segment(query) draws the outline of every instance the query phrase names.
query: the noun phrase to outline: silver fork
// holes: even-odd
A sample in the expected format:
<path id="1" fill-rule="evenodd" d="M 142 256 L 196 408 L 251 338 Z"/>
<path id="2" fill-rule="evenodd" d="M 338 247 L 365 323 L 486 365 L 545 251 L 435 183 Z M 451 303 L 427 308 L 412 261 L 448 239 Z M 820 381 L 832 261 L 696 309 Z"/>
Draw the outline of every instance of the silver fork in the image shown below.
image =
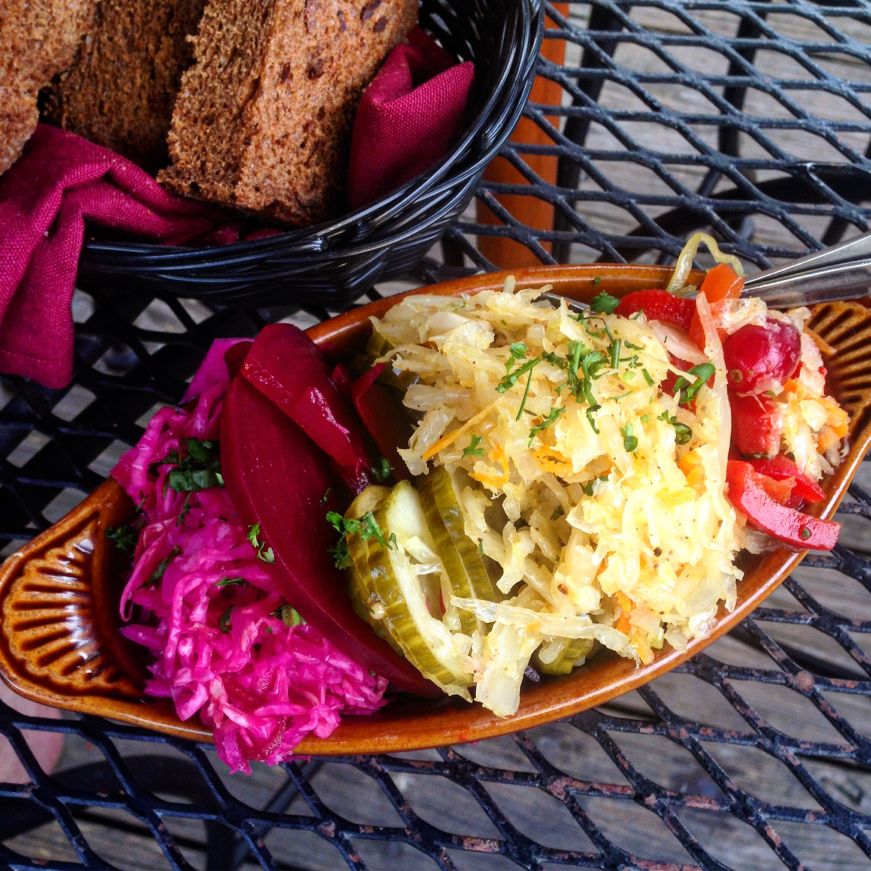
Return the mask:
<path id="1" fill-rule="evenodd" d="M 785 307 L 864 297 L 871 292 L 871 233 L 866 233 L 823 250 L 810 253 L 783 266 L 765 270 L 748 278 L 744 286 L 752 295 L 760 297 L 773 307 Z"/>

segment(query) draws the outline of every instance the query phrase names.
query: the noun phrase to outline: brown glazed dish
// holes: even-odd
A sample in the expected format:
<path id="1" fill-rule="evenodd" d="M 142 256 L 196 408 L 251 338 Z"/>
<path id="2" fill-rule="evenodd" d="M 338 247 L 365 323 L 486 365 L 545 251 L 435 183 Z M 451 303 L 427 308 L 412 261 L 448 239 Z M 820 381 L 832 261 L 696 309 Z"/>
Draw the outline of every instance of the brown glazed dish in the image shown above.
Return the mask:
<path id="1" fill-rule="evenodd" d="M 22 548 L 0 568 L 0 676 L 18 693 L 33 700 L 69 710 L 89 713 L 187 738 L 210 740 L 210 733 L 197 721 L 181 722 L 168 702 L 142 696 L 144 668 L 138 649 L 119 635 L 118 601 L 123 581 L 115 550 L 104 534 L 107 528 L 129 519 L 134 505 L 110 479 L 65 518 Z M 747 561 L 745 578 L 739 585 L 737 606 L 731 614 L 721 611 L 714 633 L 679 652 L 665 646 L 650 665 L 638 668 L 630 661 L 604 652 L 568 676 L 543 680 L 540 685 L 525 687 L 516 716 L 499 720 L 483 708 L 455 700 L 438 701 L 399 697 L 376 716 L 347 718 L 328 739 L 309 738 L 297 747 L 300 755 L 336 755 L 401 751 L 477 740 L 535 726 L 590 708 L 653 679 L 694 655 L 745 617 L 788 576 L 804 555 L 783 549 Z M 824 483 L 828 498 L 815 508 L 826 518 L 833 514 L 871 443 L 871 310 L 861 302 L 824 304 L 815 309 L 810 325 L 837 353 L 826 360 L 831 391 L 850 414 L 849 454 L 834 476 Z M 553 285 L 554 291 L 583 301 L 602 291 L 618 296 L 633 290 L 663 286 L 671 272 L 666 267 L 600 266 L 542 267 L 515 271 L 519 287 Z M 369 316 L 381 314 L 397 300 L 396 296 L 362 307 L 308 330 L 312 339 L 335 357 L 346 357 L 362 347 L 369 333 Z M 422 292 L 452 295 L 502 287 L 506 273 L 477 276 L 429 288 Z"/>

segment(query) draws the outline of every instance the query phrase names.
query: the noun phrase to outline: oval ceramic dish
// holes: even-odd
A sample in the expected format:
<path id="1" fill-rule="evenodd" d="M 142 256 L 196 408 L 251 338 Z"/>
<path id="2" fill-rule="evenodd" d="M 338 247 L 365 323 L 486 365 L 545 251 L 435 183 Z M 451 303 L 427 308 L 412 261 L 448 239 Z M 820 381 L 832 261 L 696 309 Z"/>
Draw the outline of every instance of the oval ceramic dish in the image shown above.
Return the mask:
<path id="1" fill-rule="evenodd" d="M 181 722 L 168 702 L 143 697 L 144 665 L 139 650 L 120 637 L 117 605 L 123 582 L 115 548 L 106 540 L 105 529 L 129 519 L 134 506 L 113 481 L 106 482 L 69 515 L 10 557 L 0 570 L 0 675 L 18 694 L 46 704 L 101 716 L 187 738 L 210 740 L 210 733 L 196 721 Z M 655 678 L 698 652 L 745 617 L 786 578 L 804 555 L 784 549 L 746 560 L 746 576 L 739 586 L 737 607 L 730 613 L 721 610 L 714 632 L 679 652 L 665 646 L 650 665 L 638 668 L 630 661 L 605 652 L 568 676 L 543 680 L 540 685 L 524 687 L 518 712 L 512 719 L 498 719 L 480 707 L 449 699 L 437 701 L 400 696 L 374 717 L 348 717 L 328 740 L 308 739 L 298 746 L 300 755 L 334 755 L 400 751 L 478 740 L 545 723 L 593 707 Z M 831 517 L 871 443 L 871 309 L 855 302 L 826 304 L 815 309 L 810 325 L 837 353 L 827 361 L 831 390 L 850 413 L 849 454 L 835 475 L 824 483 L 828 498 L 816 507 L 822 516 Z M 627 266 L 541 267 L 515 272 L 520 287 L 551 285 L 556 292 L 583 301 L 602 291 L 616 295 L 664 284 L 671 272 L 666 268 Z M 396 302 L 395 297 L 356 309 L 308 330 L 312 339 L 335 357 L 345 357 L 362 348 L 368 336 L 370 315 L 379 315 Z M 427 293 L 451 295 L 501 288 L 507 273 L 478 276 L 425 289 Z"/>

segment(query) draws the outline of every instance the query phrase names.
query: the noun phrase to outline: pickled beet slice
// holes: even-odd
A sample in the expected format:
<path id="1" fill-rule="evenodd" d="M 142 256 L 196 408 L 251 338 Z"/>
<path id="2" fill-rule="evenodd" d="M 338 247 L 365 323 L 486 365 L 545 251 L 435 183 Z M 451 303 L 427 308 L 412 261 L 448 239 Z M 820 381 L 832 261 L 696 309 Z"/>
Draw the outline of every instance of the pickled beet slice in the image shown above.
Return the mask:
<path id="1" fill-rule="evenodd" d="M 351 392 L 354 405 L 361 421 L 380 452 L 390 462 L 395 480 L 410 479 L 407 467 L 398 454 L 398 447 L 407 447 L 413 431 L 413 425 L 396 391 L 378 382 L 380 376 L 387 367 L 386 362 L 372 367 L 354 382 Z"/>
<path id="2" fill-rule="evenodd" d="M 324 516 L 333 506 L 329 497 L 335 483 L 326 458 L 295 423 L 239 376 L 230 383 L 221 419 L 221 466 L 229 496 L 246 524 L 260 523 L 260 539 L 273 550 L 277 566 L 281 567 L 287 601 L 346 655 L 383 677 L 395 688 L 422 695 L 440 695 L 439 690 L 379 637 L 353 610 L 344 576 L 333 564 L 330 552 L 337 535 Z"/>
<path id="3" fill-rule="evenodd" d="M 369 483 L 374 459 L 367 446 L 364 433 L 347 402 L 330 379 L 325 362 L 316 345 L 300 329 L 288 324 L 274 324 L 265 327 L 253 342 L 241 370 L 242 376 L 302 428 L 305 433 L 335 464 L 348 487 L 358 493 Z"/>
<path id="4" fill-rule="evenodd" d="M 768 319 L 765 326 L 750 324 L 739 329 L 724 341 L 723 348 L 729 386 L 738 393 L 747 394 L 764 391 L 769 388 L 772 381 L 783 383 L 795 373 L 801 357 L 801 336 L 794 326 L 774 319 Z"/>

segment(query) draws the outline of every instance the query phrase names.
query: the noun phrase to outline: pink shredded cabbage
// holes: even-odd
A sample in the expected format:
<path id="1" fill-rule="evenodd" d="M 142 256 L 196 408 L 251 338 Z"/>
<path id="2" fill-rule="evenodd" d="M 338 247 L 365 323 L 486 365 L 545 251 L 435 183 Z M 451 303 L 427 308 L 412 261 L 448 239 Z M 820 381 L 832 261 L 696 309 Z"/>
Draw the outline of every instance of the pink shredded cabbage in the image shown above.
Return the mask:
<path id="1" fill-rule="evenodd" d="M 123 635 L 147 648 L 155 657 L 145 691 L 152 696 L 171 698 L 182 721 L 197 715 L 213 732 L 218 754 L 232 770 L 250 773 L 251 760 L 273 764 L 289 759 L 295 746 L 309 733 L 325 738 L 338 726 L 341 714 L 369 714 L 380 708 L 387 683 L 338 651 L 322 634 L 308 624 L 291 625 L 293 612 L 286 606 L 275 566 L 260 559 L 222 486 L 186 494 L 166 486 L 171 464 L 155 465 L 192 439 L 215 440 L 228 377 L 223 355 L 233 340 L 216 341 L 186 394 L 190 410 L 163 408 L 153 416 L 138 444 L 123 456 L 112 474 L 141 509 L 142 522 L 134 555 L 132 572 L 121 597 L 121 615 L 128 622 L 136 605 L 140 620 L 122 628 Z M 225 579 L 243 579 L 245 583 L 218 584 Z"/>

